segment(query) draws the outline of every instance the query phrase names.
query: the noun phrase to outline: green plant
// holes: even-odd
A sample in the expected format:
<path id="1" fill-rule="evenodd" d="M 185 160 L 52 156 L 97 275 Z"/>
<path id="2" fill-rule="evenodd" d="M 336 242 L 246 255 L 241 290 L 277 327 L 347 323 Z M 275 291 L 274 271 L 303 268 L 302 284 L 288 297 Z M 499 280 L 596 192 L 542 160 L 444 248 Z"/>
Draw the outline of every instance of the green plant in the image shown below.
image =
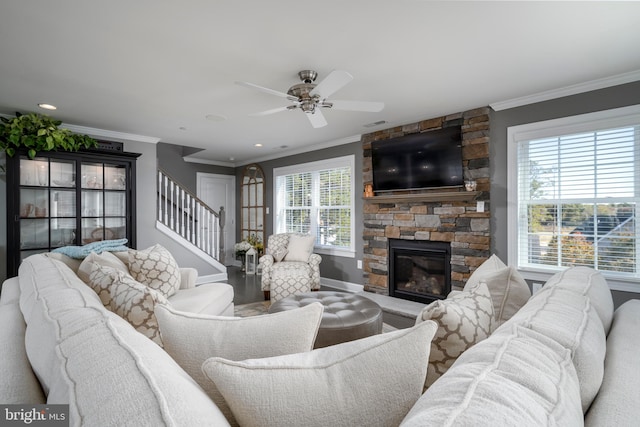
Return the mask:
<path id="1" fill-rule="evenodd" d="M 34 158 L 39 151 L 51 151 L 55 150 L 76 151 L 82 148 L 92 148 L 98 145 L 96 140 L 86 135 L 75 134 L 70 130 L 58 127 L 62 122 L 45 115 L 34 113 L 25 114 L 17 113 L 15 118 L 0 117 L 0 147 L 10 158 L 14 155 L 17 149 L 23 148 L 27 149 L 27 154 L 30 159 Z"/>

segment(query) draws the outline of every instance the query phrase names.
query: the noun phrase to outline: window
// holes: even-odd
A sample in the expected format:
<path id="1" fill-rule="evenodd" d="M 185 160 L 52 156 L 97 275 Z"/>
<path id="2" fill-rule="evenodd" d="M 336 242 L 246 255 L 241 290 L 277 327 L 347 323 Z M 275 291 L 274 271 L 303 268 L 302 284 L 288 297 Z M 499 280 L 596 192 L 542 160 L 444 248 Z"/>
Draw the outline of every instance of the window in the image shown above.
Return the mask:
<path id="1" fill-rule="evenodd" d="M 602 271 L 614 288 L 639 292 L 640 288 L 630 283 L 640 278 L 640 231 L 636 227 L 640 197 L 640 108 L 636 106 L 509 128 L 509 258 L 529 279 L 546 278 L 548 274 L 573 266 L 587 266 Z"/>
<path id="2" fill-rule="evenodd" d="M 355 253 L 354 244 L 354 221 L 353 217 L 354 207 L 353 195 L 354 191 L 354 156 L 347 156 L 338 158 L 274 169 L 274 192 L 275 208 L 274 233 L 291 232 L 309 233 L 315 236 L 316 252 L 353 257 Z"/>

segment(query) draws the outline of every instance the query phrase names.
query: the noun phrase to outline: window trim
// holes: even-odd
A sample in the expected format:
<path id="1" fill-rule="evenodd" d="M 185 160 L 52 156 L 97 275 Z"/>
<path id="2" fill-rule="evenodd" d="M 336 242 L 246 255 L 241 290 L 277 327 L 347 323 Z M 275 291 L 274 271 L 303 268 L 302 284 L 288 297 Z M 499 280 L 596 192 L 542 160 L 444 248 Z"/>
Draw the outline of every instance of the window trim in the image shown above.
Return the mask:
<path id="1" fill-rule="evenodd" d="M 278 178 L 282 176 L 299 173 L 308 172 L 346 167 L 350 168 L 352 177 L 350 189 L 351 193 L 350 210 L 351 208 L 350 231 L 350 244 L 349 248 L 326 246 L 320 246 L 314 245 L 314 253 L 350 258 L 355 258 L 355 220 L 354 216 L 355 210 L 355 155 L 348 155 L 339 157 L 298 164 L 280 167 L 273 169 L 273 220 L 272 227 L 274 233 L 280 232 L 278 227 L 279 219 Z"/>
<path id="2" fill-rule="evenodd" d="M 507 250 L 508 264 L 516 267 L 526 280 L 545 281 L 559 270 L 540 266 L 535 268 L 519 266 L 518 247 L 518 216 L 517 145 L 519 141 L 537 139 L 567 134 L 593 131 L 600 129 L 638 125 L 640 121 L 640 105 L 619 108 L 525 124 L 507 127 Z M 624 278 L 613 276 L 606 271 L 600 271 L 605 277 L 611 289 L 636 293 L 640 293 L 640 286 L 637 278 Z"/>

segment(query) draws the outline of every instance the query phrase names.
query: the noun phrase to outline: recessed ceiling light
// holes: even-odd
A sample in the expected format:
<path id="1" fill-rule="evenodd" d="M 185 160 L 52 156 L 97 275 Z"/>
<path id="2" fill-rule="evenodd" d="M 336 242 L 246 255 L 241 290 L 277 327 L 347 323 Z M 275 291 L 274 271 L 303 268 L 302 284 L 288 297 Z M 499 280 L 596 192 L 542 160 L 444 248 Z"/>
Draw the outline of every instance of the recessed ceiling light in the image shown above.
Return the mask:
<path id="1" fill-rule="evenodd" d="M 55 106 L 50 104 L 44 103 L 40 103 L 37 105 L 41 108 L 49 110 L 55 110 L 58 108 Z"/>
<path id="2" fill-rule="evenodd" d="M 256 147 L 261 147 L 264 145 L 260 143 L 257 143 L 253 145 Z"/>
<path id="3" fill-rule="evenodd" d="M 210 121 L 217 122 L 221 122 L 226 120 L 227 119 L 225 116 L 221 115 L 213 114 L 208 114 L 210 115 L 206 115 L 205 118 Z"/>

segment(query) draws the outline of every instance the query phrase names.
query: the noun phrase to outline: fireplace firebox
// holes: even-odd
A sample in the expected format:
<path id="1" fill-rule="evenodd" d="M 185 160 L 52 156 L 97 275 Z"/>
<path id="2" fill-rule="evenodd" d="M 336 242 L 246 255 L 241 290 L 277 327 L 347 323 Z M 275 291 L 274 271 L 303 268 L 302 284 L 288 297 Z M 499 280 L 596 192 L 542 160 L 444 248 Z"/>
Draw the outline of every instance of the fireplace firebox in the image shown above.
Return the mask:
<path id="1" fill-rule="evenodd" d="M 389 296 L 425 303 L 429 303 L 438 299 L 445 299 L 451 289 L 451 248 L 449 243 L 413 240 L 389 239 Z"/>

